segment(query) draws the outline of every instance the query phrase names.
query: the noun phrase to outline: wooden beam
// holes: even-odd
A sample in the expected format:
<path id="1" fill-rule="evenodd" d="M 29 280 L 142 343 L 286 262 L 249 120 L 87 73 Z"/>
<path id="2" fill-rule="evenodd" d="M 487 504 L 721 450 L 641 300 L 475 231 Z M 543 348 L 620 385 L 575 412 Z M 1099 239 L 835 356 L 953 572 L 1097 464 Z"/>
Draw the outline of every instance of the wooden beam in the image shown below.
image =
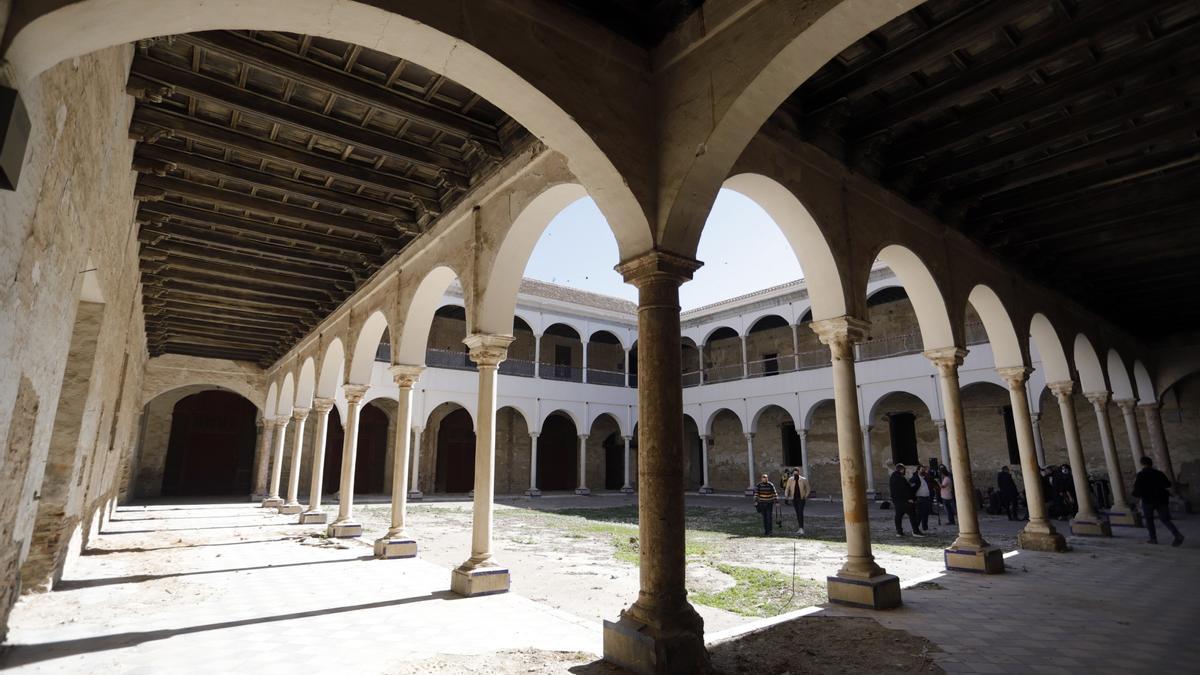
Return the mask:
<path id="1" fill-rule="evenodd" d="M 317 312 L 311 307 L 306 305 L 300 307 L 272 305 L 255 302 L 244 302 L 239 299 L 225 296 L 193 293 L 185 289 L 175 288 L 147 288 L 151 291 L 158 290 L 161 295 L 144 298 L 147 305 L 160 304 L 168 308 L 175 305 L 184 305 L 239 314 L 247 313 L 256 316 L 268 317 L 274 319 L 285 319 L 303 324 L 314 322 L 319 318 Z"/>
<path id="2" fill-rule="evenodd" d="M 170 291 L 178 290 L 188 294 L 218 299 L 228 298 L 241 304 L 268 307 L 279 306 L 311 311 L 315 315 L 322 316 L 337 305 L 336 301 L 328 300 L 325 294 L 305 293 L 297 291 L 277 292 L 272 289 L 263 289 L 256 285 L 239 284 L 230 279 L 214 278 L 196 274 L 182 275 L 166 275 L 150 272 L 143 272 L 143 283 Z"/>
<path id="3" fill-rule="evenodd" d="M 404 164 L 415 164 L 448 174 L 458 187 L 466 187 L 469 183 L 470 172 L 462 160 L 424 145 L 351 124 L 271 98 L 201 74 L 138 55 L 133 62 L 130 75 L 171 86 L 176 91 L 191 97 L 223 105 L 239 112 L 343 143 Z"/>
<path id="4" fill-rule="evenodd" d="M 190 321 L 182 319 L 168 319 L 149 324 L 159 333 L 163 335 L 190 335 L 200 337 L 209 337 L 213 339 L 245 344 L 255 344 L 274 348 L 289 335 L 278 335 L 260 330 L 256 331 L 228 325 L 223 326 L 217 323 L 197 321 Z"/>
<path id="5" fill-rule="evenodd" d="M 266 256 L 270 259 L 369 276 L 378 266 L 364 261 L 363 256 L 342 252 L 322 250 L 316 248 L 273 244 L 242 235 L 235 235 L 173 219 L 156 219 L 140 223 L 139 239 L 145 243 L 154 244 L 165 239 L 207 246 L 219 246 L 240 253 Z"/>
<path id="6" fill-rule="evenodd" d="M 148 322 L 152 318 L 173 320 L 180 319 L 236 324 L 244 327 L 288 334 L 297 334 L 302 332 L 303 328 L 299 322 L 262 315 L 252 317 L 243 315 L 227 308 L 212 308 L 208 309 L 173 303 L 165 303 L 146 307 L 146 318 Z"/>
<path id="7" fill-rule="evenodd" d="M 253 255 L 242 254 L 195 244 L 167 239 L 153 244 L 144 244 L 142 251 L 156 255 L 143 257 L 160 259 L 166 261 L 179 257 L 194 259 L 203 263 L 208 261 L 246 268 L 248 275 L 256 276 L 258 271 L 275 272 L 291 275 L 308 280 L 312 284 L 327 282 L 353 283 L 354 279 L 351 274 L 345 271 L 334 271 L 310 265 L 288 263 Z"/>
<path id="8" fill-rule="evenodd" d="M 236 361 L 247 361 L 260 364 L 265 355 L 272 353 L 267 351 L 240 350 L 221 348 L 216 349 L 193 345 L 181 344 L 172 341 L 168 341 L 160 347 L 160 353 L 169 353 L 206 358 L 226 359 Z"/>
<path id="9" fill-rule="evenodd" d="M 316 283 L 309 277 L 250 268 L 235 264 L 221 263 L 214 260 L 198 260 L 168 253 L 164 260 L 149 260 L 143 255 L 140 268 L 162 275 L 183 275 L 201 277 L 215 281 L 220 280 L 231 285 L 257 288 L 266 292 L 282 294 L 292 297 L 306 297 L 314 300 L 335 299 L 341 295 L 328 287 L 333 285 Z"/>

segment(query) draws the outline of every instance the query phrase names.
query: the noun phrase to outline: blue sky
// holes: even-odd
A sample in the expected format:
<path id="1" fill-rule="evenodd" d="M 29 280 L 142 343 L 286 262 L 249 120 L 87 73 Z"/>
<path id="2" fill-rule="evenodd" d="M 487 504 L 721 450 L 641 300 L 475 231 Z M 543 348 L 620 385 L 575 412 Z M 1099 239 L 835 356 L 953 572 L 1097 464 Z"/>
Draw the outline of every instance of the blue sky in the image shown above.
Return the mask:
<path id="1" fill-rule="evenodd" d="M 796 279 L 802 276 L 802 271 L 787 241 L 769 216 L 750 199 L 729 190 L 722 190 L 715 203 L 699 244 L 698 258 L 705 263 L 693 280 L 681 287 L 681 307 L 686 310 Z M 585 198 L 564 209 L 551 223 L 537 244 L 525 272 L 527 277 L 636 301 L 636 289 L 624 283 L 612 267 L 619 261 L 616 242 L 603 216 L 590 198 Z"/>

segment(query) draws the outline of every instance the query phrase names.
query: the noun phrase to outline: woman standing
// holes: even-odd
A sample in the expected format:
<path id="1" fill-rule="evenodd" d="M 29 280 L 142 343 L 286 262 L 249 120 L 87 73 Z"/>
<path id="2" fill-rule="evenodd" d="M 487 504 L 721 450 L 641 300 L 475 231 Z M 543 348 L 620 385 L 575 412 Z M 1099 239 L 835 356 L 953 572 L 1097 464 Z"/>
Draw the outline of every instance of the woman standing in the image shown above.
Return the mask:
<path id="1" fill-rule="evenodd" d="M 951 475 L 949 470 L 944 465 L 941 469 L 940 492 L 939 496 L 941 501 L 945 506 L 947 513 L 948 524 L 952 525 L 955 524 L 955 502 L 954 489 Z"/>

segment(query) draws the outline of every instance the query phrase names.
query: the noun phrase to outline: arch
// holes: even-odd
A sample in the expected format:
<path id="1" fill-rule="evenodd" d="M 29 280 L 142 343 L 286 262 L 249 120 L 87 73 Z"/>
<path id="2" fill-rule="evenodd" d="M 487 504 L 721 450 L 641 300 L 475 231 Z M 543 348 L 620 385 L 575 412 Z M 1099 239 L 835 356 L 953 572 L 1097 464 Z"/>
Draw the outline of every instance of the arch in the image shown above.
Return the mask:
<path id="1" fill-rule="evenodd" d="M 215 389 L 193 393 L 177 401 L 171 409 L 170 429 L 161 479 L 163 496 L 206 496 L 244 494 L 250 490 L 255 452 L 255 405 L 237 393 Z"/>
<path id="2" fill-rule="evenodd" d="M 582 334 L 586 331 L 582 331 L 570 321 L 554 321 L 543 330 L 543 335 L 554 335 L 582 342 Z"/>
<path id="3" fill-rule="evenodd" d="M 187 377 L 162 383 L 146 383 L 150 386 L 142 391 L 141 405 L 144 406 L 160 396 L 183 388 L 196 387 L 227 390 L 238 394 L 253 403 L 263 417 L 272 418 L 278 402 L 278 387 L 276 383 L 271 384 L 276 390 L 273 399 L 265 400 L 261 389 L 248 377 L 217 377 L 205 378 L 210 373 L 195 373 L 196 377 Z"/>
<path id="4" fill-rule="evenodd" d="M 909 298 L 908 292 L 898 280 L 893 279 L 868 291 L 866 298 L 866 304 L 868 307 L 879 304 L 883 304 Z"/>
<path id="5" fill-rule="evenodd" d="M 1129 372 L 1124 361 L 1114 349 L 1110 349 L 1107 355 L 1107 369 L 1113 400 L 1131 400 L 1136 399 L 1133 384 L 1129 376 Z"/>
<path id="6" fill-rule="evenodd" d="M 435 312 L 439 309 L 446 291 L 458 276 L 452 268 L 443 265 L 436 267 L 426 274 L 419 284 L 410 301 L 401 328 L 395 362 L 408 365 L 425 365 L 427 344 Z"/>
<path id="7" fill-rule="evenodd" d="M 822 319 L 844 316 L 848 311 L 842 276 L 823 232 L 799 199 L 780 183 L 762 174 L 745 173 L 730 177 L 720 186 L 739 193 L 755 201 L 773 220 L 787 239 L 803 271 L 815 318 Z M 699 239 L 699 230 L 690 246 L 681 250 L 694 251 Z M 740 144 L 748 143 L 756 128 Z M 796 80 L 793 90 L 802 80 Z M 787 95 L 779 98 L 780 104 Z M 711 207 L 711 199 L 707 204 Z"/>
<path id="8" fill-rule="evenodd" d="M 458 407 L 444 416 L 438 423 L 436 433 L 435 486 L 437 491 L 459 493 L 473 490 L 475 471 L 475 420 L 465 408 Z"/>
<path id="9" fill-rule="evenodd" d="M 832 406 L 836 405 L 834 399 L 830 398 L 822 398 L 812 403 L 812 405 L 803 413 L 804 425 L 804 429 L 812 429 L 812 419 L 817 410 L 826 405 Z"/>
<path id="10" fill-rule="evenodd" d="M 697 431 L 698 435 L 702 427 L 701 427 L 697 420 L 696 416 L 689 412 L 684 412 L 683 416 L 685 420 L 685 434 L 687 429 L 686 422 L 690 421 L 693 426 Z"/>
<path id="11" fill-rule="evenodd" d="M 530 429 L 530 421 L 535 418 L 529 412 L 524 405 L 518 402 L 506 401 L 497 404 L 497 411 L 498 411 L 504 408 L 510 408 L 519 415 L 525 424 L 527 429 Z"/>
<path id="12" fill-rule="evenodd" d="M 787 409 L 787 407 L 777 402 L 768 402 L 758 408 L 758 409 L 751 417 L 751 422 L 750 429 L 752 433 L 757 433 L 759 429 L 759 423 L 763 415 L 768 411 L 772 409 L 777 409 L 783 411 L 794 425 L 796 421 L 792 412 Z"/>
<path id="13" fill-rule="evenodd" d="M 723 411 L 728 412 L 738 419 L 742 431 L 745 433 L 750 430 L 743 415 L 730 408 L 723 407 L 715 410 L 708 414 L 704 426 L 704 435 L 712 436 L 713 430 L 713 423 L 716 417 Z"/>
<path id="14" fill-rule="evenodd" d="M 388 321 L 382 312 L 377 310 L 370 315 L 364 323 L 357 338 L 350 364 L 350 370 L 347 378 L 349 383 L 364 385 L 370 384 L 371 376 L 375 360 L 375 356 L 384 333 L 389 330 Z"/>
<path id="15" fill-rule="evenodd" d="M 1036 313 L 1031 319 L 1029 333 L 1044 368 L 1047 383 L 1058 382 L 1063 382 L 1071 380 L 1070 370 L 1063 345 L 1057 331 L 1044 314 Z"/>
<path id="16" fill-rule="evenodd" d="M 734 337 L 740 337 L 740 333 L 734 328 L 724 325 L 721 325 L 710 328 L 705 334 L 702 340 L 702 344 L 706 347 L 714 340 L 727 339 Z M 715 335 L 720 331 L 721 335 Z"/>
<path id="17" fill-rule="evenodd" d="M 334 338 L 326 347 L 321 363 L 320 375 L 316 387 L 315 395 L 324 398 L 334 398 L 344 381 L 343 373 L 345 364 L 345 352 L 343 344 L 340 338 Z"/>
<path id="18" fill-rule="evenodd" d="M 565 183 L 549 187 L 529 203 L 516 217 L 496 253 L 492 269 L 484 286 L 486 298 L 480 302 L 476 330 L 485 333 L 507 334 L 511 329 L 511 320 L 515 312 L 520 284 L 524 271 L 538 241 L 552 220 L 565 208 L 588 194 L 581 184 Z M 622 234 L 617 234 L 618 245 L 623 257 L 636 252 L 622 243 Z"/>
<path id="19" fill-rule="evenodd" d="M 569 157 L 572 171 L 589 189 L 615 233 L 622 260 L 655 246 L 649 221 L 629 182 L 595 139 L 608 137 L 618 149 L 628 136 L 599 133 L 612 125 L 613 111 L 577 94 L 580 60 L 562 57 L 563 45 L 554 40 L 543 55 L 531 53 L 542 40 L 522 44 L 521 50 L 501 49 L 510 43 L 490 44 L 490 33 L 508 36 L 505 31 L 477 31 L 470 28 L 491 21 L 484 8 L 475 12 L 481 16 L 467 17 L 468 10 L 449 12 L 439 4 L 408 4 L 409 17 L 360 0 L 204 0 L 76 0 L 38 17 L 19 28 L 3 56 L 22 84 L 57 63 L 107 47 L 158 36 L 218 29 L 279 31 L 325 37 L 364 46 L 410 60 L 451 79 L 505 111 L 536 138 Z M 494 52 L 509 57 L 505 63 Z"/>
<path id="20" fill-rule="evenodd" d="M 538 430 L 542 429 L 545 425 L 548 418 L 555 414 L 563 415 L 570 419 L 577 429 L 583 428 L 582 421 L 584 416 L 577 410 L 571 410 L 565 407 L 560 407 L 548 411 L 542 414 L 538 424 Z"/>
<path id="21" fill-rule="evenodd" d="M 587 428 L 589 432 L 599 419 L 606 417 L 610 418 L 618 430 L 619 434 L 623 436 L 627 434 L 619 415 L 611 411 L 602 411 L 604 410 L 593 413 L 588 421 Z"/>
<path id="22" fill-rule="evenodd" d="M 756 332 L 789 326 L 791 325 L 789 321 L 778 314 L 768 313 L 756 318 L 746 331 L 748 335 Z"/>
<path id="23" fill-rule="evenodd" d="M 883 247 L 876 257 L 893 271 L 907 293 L 917 316 L 919 329 L 925 350 L 929 350 L 956 346 L 947 306 L 941 290 L 925 263 L 915 253 L 903 246 L 895 244 Z"/>
<path id="24" fill-rule="evenodd" d="M 539 428 L 537 467 L 539 488 L 547 491 L 570 490 L 578 486 L 578 436 L 581 428 L 576 418 L 567 411 L 559 410 L 544 417 Z"/>
<path id="25" fill-rule="evenodd" d="M 1157 400 L 1157 393 L 1148 371 L 1141 360 L 1135 360 L 1133 365 L 1134 371 L 1134 378 L 1136 386 L 1136 396 L 1143 402 L 1153 402 Z"/>
<path id="26" fill-rule="evenodd" d="M 293 411 L 295 398 L 295 383 L 293 374 L 289 372 L 285 376 L 280 389 L 279 400 L 276 415 L 282 417 L 290 417 Z"/>
<path id="27" fill-rule="evenodd" d="M 297 383 L 297 391 L 295 399 L 295 407 L 305 409 L 311 408 L 316 384 L 315 367 L 314 358 L 308 357 L 304 361 L 301 367 L 299 377 Z"/>
<path id="28" fill-rule="evenodd" d="M 278 396 L 278 383 L 272 382 L 269 387 L 265 405 L 261 412 L 264 419 L 270 419 L 277 416 Z"/>
<path id="29" fill-rule="evenodd" d="M 863 423 L 873 425 L 873 421 L 879 411 L 880 405 L 893 395 L 905 395 L 913 397 L 921 401 L 925 408 L 931 419 L 935 417 L 934 412 L 937 408 L 935 402 L 930 401 L 928 394 L 922 391 L 899 388 L 901 389 L 889 389 L 871 399 L 868 406 L 866 399 L 863 406 L 869 411 L 867 416 Z"/>
<path id="30" fill-rule="evenodd" d="M 1025 366 L 1025 359 L 1012 320 L 1000 299 L 993 290 L 985 285 L 977 285 L 971 291 L 967 300 L 981 319 L 992 350 L 996 368 L 1017 367 Z"/>
<path id="31" fill-rule="evenodd" d="M 1083 393 L 1107 392 L 1108 390 L 1100 360 L 1090 340 L 1081 333 L 1076 335 L 1074 343 L 1074 362 L 1079 375 L 1081 388 Z"/>
<path id="32" fill-rule="evenodd" d="M 613 331 L 605 329 L 600 329 L 592 332 L 588 339 L 587 343 L 598 342 L 605 344 L 615 344 L 621 347 L 622 351 L 625 349 L 625 345 L 622 339 Z M 603 335 L 608 336 L 611 340 L 603 340 L 597 341 L 596 338 Z"/>

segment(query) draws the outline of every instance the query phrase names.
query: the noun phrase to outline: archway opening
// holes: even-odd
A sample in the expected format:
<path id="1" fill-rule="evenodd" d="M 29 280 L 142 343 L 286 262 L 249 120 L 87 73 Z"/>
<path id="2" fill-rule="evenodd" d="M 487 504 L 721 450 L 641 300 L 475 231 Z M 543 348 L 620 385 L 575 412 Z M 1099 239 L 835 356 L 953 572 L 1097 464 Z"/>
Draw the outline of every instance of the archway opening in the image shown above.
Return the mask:
<path id="1" fill-rule="evenodd" d="M 185 396 L 172 407 L 169 436 L 162 478 L 161 495 L 166 496 L 211 496 L 244 495 L 250 492 L 255 450 L 255 421 L 257 410 L 253 403 L 235 393 L 219 390 L 209 390 Z"/>
<path id="2" fill-rule="evenodd" d="M 625 386 L 625 353 L 620 340 L 611 331 L 601 330 L 593 333 L 590 337 L 586 346 L 587 352 L 587 379 L 589 383 L 613 386 Z"/>
<path id="3" fill-rule="evenodd" d="M 572 490 L 577 487 L 577 465 L 578 431 L 574 421 L 566 414 L 555 412 L 548 416 L 543 423 L 539 438 L 538 467 L 538 478 L 539 488 L 545 491 L 557 491 Z"/>
<path id="4" fill-rule="evenodd" d="M 787 319 L 777 315 L 767 315 L 756 320 L 747 332 L 746 343 L 747 373 L 751 377 L 767 377 L 777 375 L 782 372 L 789 372 L 795 369 L 794 354 L 796 350 L 794 329 Z"/>
<path id="5" fill-rule="evenodd" d="M 457 305 L 446 305 L 437 309 L 434 313 L 427 343 L 426 362 L 427 366 L 463 370 L 475 370 L 474 362 L 470 360 L 468 347 L 463 342 L 467 334 L 466 312 L 464 307 Z"/>
<path id="6" fill-rule="evenodd" d="M 435 491 L 445 493 L 465 493 L 474 489 L 476 436 L 472 418 L 466 409 L 459 407 L 444 416 L 437 426 L 436 449 Z"/>
<path id="7" fill-rule="evenodd" d="M 916 394 L 906 391 L 892 391 L 877 399 L 864 423 L 870 427 L 871 457 L 876 486 L 885 484 L 887 473 L 897 462 L 910 466 L 923 465 L 940 466 L 942 456 L 938 432 L 927 404 Z"/>
<path id="8" fill-rule="evenodd" d="M 562 323 L 555 323 L 546 328 L 541 339 L 539 360 L 541 377 L 547 379 L 578 382 L 583 382 L 583 353 L 584 347 L 579 334 L 574 328 Z"/>
<path id="9" fill-rule="evenodd" d="M 518 316 L 514 316 L 512 330 L 514 341 L 510 345 L 506 359 L 499 366 L 500 374 L 531 377 L 535 375 L 535 362 L 537 358 L 537 339 L 532 329 L 526 321 Z"/>
<path id="10" fill-rule="evenodd" d="M 705 342 L 703 351 L 704 365 L 704 382 L 709 383 L 715 383 L 739 379 L 744 376 L 743 352 L 743 343 L 741 337 L 735 329 L 726 326 L 722 326 L 711 332 Z"/>

